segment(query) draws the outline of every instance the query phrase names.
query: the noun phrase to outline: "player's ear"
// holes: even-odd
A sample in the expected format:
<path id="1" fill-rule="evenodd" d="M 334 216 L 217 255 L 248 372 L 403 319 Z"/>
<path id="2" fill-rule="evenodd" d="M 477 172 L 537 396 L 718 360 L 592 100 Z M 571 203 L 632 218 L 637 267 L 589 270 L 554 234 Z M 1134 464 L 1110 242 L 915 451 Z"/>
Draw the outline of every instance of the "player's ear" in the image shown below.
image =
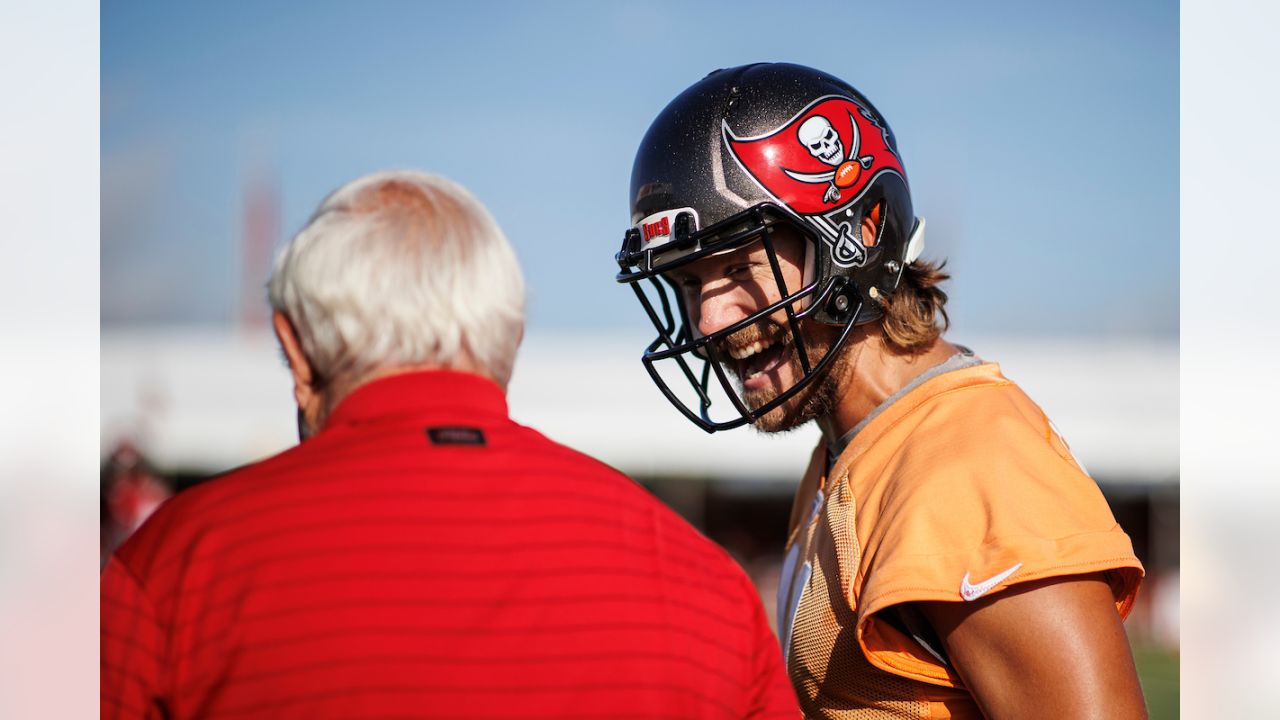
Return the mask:
<path id="1" fill-rule="evenodd" d="M 272 326 L 283 352 L 293 378 L 295 399 L 299 407 L 304 409 L 315 402 L 317 390 L 314 386 L 315 374 L 302 350 L 299 340 L 290 320 L 282 312 L 276 311 L 272 315 Z"/>

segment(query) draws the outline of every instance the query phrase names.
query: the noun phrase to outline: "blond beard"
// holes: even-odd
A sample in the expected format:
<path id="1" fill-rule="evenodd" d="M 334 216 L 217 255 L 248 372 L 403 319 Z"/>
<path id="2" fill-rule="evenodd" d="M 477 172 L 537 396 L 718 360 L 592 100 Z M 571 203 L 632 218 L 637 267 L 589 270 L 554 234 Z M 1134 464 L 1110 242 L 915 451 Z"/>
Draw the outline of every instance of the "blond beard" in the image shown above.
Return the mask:
<path id="1" fill-rule="evenodd" d="M 856 343 L 846 343 L 838 350 L 839 354 L 825 372 L 797 394 L 752 423 L 756 430 L 763 433 L 786 432 L 800 427 L 812 420 L 829 414 L 835 409 L 846 379 L 850 376 L 857 356 L 852 349 Z M 782 392 L 772 387 L 743 392 L 741 396 L 745 405 L 752 409 L 761 407 L 775 399 Z M 831 350 L 832 342 L 813 338 L 805 338 L 805 351 L 811 367 L 816 366 Z M 785 342 L 789 356 L 786 361 L 791 370 L 792 377 L 803 377 L 804 373 L 794 341 L 789 336 Z"/>

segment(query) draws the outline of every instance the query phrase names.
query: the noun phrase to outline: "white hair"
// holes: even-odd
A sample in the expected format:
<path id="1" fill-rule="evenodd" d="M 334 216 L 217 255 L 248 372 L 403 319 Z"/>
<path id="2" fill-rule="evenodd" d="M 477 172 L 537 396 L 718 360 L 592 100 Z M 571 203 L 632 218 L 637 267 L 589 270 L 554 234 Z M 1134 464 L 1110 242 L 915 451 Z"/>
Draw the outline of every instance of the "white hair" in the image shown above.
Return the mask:
<path id="1" fill-rule="evenodd" d="M 323 382 L 356 381 L 373 371 L 424 364 L 454 367 L 466 357 L 503 387 L 508 383 L 524 326 L 524 281 L 514 252 L 499 226 L 482 204 L 463 187 L 445 178 L 412 171 L 386 171 L 363 176 L 332 192 L 277 257 L 268 287 L 271 307 L 289 318 L 311 367 Z"/>

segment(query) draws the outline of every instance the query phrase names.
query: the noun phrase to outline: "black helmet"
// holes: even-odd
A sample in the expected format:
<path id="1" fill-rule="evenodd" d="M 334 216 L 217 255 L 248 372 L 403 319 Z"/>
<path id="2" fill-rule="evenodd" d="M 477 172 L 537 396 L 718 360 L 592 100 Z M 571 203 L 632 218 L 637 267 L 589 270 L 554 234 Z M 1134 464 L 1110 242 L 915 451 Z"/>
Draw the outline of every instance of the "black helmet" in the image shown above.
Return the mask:
<path id="1" fill-rule="evenodd" d="M 849 84 L 818 70 L 791 64 L 756 64 L 715 71 L 679 95 L 655 119 L 640 145 L 633 167 L 630 193 L 631 223 L 616 258 L 621 268 L 616 280 L 632 286 L 659 332 L 642 360 L 658 386 L 680 411 L 709 433 L 753 422 L 791 397 L 827 369 L 855 325 L 878 319 L 900 280 L 904 266 L 917 258 L 923 245 L 923 221 L 914 217 L 905 170 L 890 126 L 870 102 Z M 679 292 L 672 292 L 662 274 L 702 257 L 734 249 L 756 241 L 764 244 L 783 299 L 712 335 L 702 336 L 690 325 Z M 804 374 L 795 385 L 760 408 L 747 409 L 725 374 L 716 342 L 781 310 L 785 309 Z M 807 238 L 804 287 L 788 289 L 782 283 L 770 234 L 777 225 L 786 224 Z M 845 328 L 828 353 L 811 364 L 799 331 L 800 318 Z M 713 372 L 736 412 L 730 420 L 712 419 L 710 377 Z M 864 243 L 860 229 L 868 216 L 877 228 L 874 241 Z M 694 395 L 681 399 L 671 380 L 691 384 Z M 660 372 L 656 364 L 670 360 L 678 370 L 673 373 Z"/>

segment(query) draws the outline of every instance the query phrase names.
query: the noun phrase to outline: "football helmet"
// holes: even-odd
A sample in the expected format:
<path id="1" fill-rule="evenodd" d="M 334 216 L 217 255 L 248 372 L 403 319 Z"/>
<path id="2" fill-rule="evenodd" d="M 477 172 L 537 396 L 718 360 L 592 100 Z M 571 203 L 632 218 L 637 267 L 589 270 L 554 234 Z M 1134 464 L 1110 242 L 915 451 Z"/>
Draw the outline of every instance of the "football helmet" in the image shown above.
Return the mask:
<path id="1" fill-rule="evenodd" d="M 905 169 L 892 130 L 877 109 L 854 87 L 822 71 L 791 64 L 755 64 L 715 71 L 676 97 L 658 116 L 645 134 L 634 161 L 630 190 L 631 225 L 616 256 L 620 269 L 616 280 L 633 288 L 659 334 L 645 349 L 642 362 L 661 391 L 687 418 L 710 433 L 755 421 L 794 396 L 828 369 L 855 326 L 878 319 L 900 280 L 904 266 L 917 258 L 923 246 L 923 220 L 914 217 Z M 764 247 L 780 298 L 740 321 L 704 336 L 690 320 L 681 294 L 668 273 L 701 258 L 756 246 Z M 787 328 L 803 373 L 792 386 L 758 408 L 748 408 L 726 371 L 729 359 L 719 341 L 781 311 L 785 312 Z M 783 224 L 806 240 L 802 286 L 785 287 L 773 237 Z M 801 320 L 843 328 L 823 357 L 813 357 L 802 336 Z M 876 227 L 874 238 L 865 242 L 861 230 L 865 217 Z"/>

